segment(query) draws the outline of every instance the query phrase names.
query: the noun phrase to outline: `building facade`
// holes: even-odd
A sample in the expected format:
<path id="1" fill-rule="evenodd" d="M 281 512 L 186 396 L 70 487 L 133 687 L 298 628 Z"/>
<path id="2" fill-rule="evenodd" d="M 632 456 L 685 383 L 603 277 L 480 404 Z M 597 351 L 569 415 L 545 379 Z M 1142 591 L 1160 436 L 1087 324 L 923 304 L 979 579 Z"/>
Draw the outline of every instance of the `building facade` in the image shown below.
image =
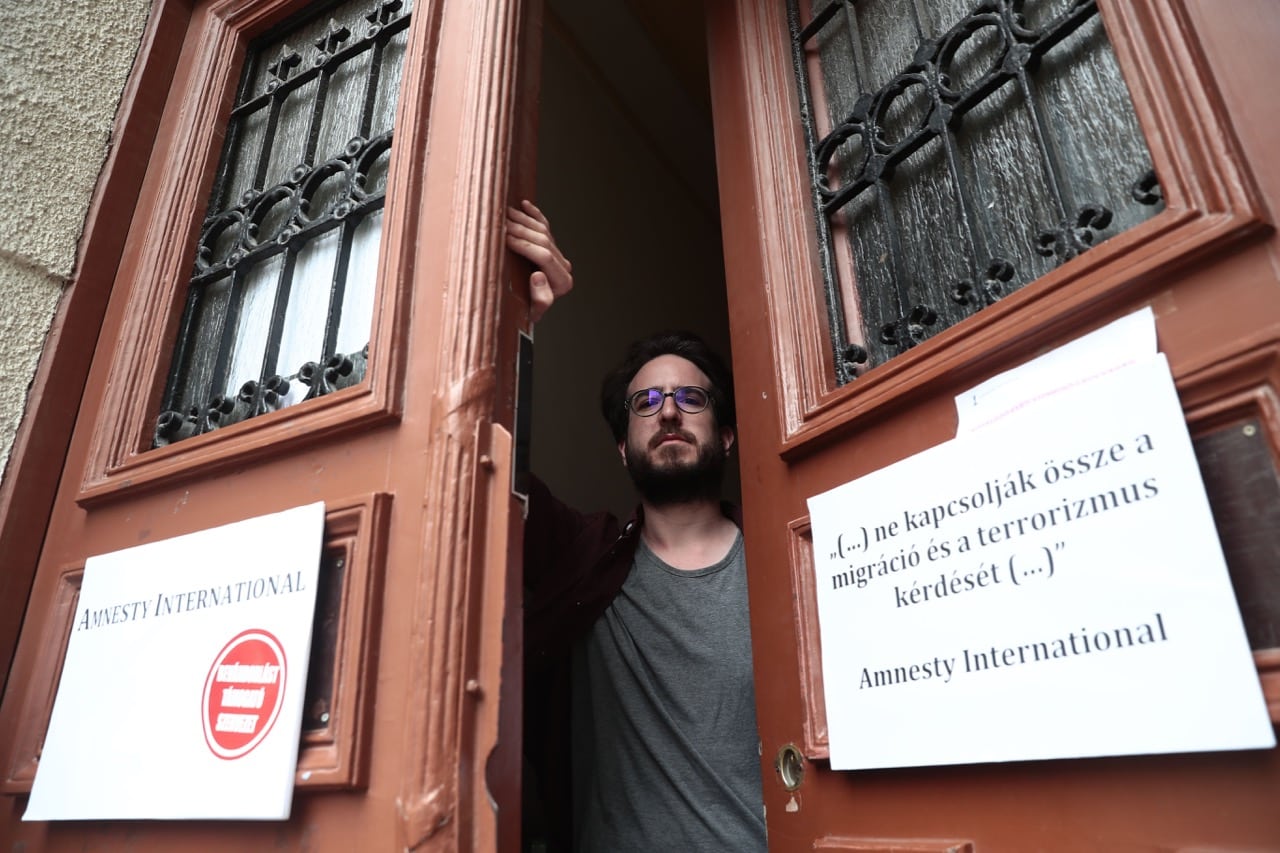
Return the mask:
<path id="1" fill-rule="evenodd" d="M 858 771 L 830 770 L 806 498 L 944 442 L 955 434 L 954 394 L 1130 311 L 1151 306 L 1196 449 L 1272 721 L 1280 719 L 1280 655 L 1275 600 L 1280 292 L 1272 207 L 1280 193 L 1279 116 L 1259 73 L 1280 32 L 1267 2 L 1182 0 L 959 4 L 781 4 L 711 0 L 696 18 L 680 4 L 397 2 L 319 5 L 293 0 L 162 0 L 120 4 L 106 24 L 101 5 L 3 12 L 12 45 L 4 128 L 24 189 L 5 222 L 7 463 L 0 491 L 0 646 L 7 674 L 0 712 L 0 836 L 28 849 L 119 848 L 519 850 L 521 698 L 519 549 L 523 419 L 532 416 L 533 466 L 574 502 L 625 506 L 605 432 L 573 406 L 628 339 L 678 316 L 733 352 L 762 755 L 771 850 L 1267 849 L 1280 843 L 1272 802 L 1280 767 L 1274 750 Z M 316 500 L 325 501 L 326 634 L 312 665 L 327 676 L 308 701 L 292 819 L 281 824 L 23 823 L 86 558 Z M 255 264 L 304 267 L 306 225 L 334 235 L 359 230 L 351 212 L 376 218 L 376 263 L 367 263 L 367 349 L 345 346 L 243 377 L 233 368 L 251 333 L 184 338 L 206 310 L 187 295 L 225 272 L 238 317 L 250 317 Z M 368 121 L 332 154 L 235 160 L 255 105 L 343 79 L 336 67 L 355 47 L 399 52 L 396 86 L 374 79 Z M 579 291 L 537 328 L 533 413 L 521 394 L 526 274 L 502 248 L 504 207 L 538 197 L 574 262 Z M 262 352 L 286 350 L 291 321 L 264 323 Z M 1079 94 L 1059 85 L 1079 64 L 1093 69 Z M 204 346 L 215 354 L 185 374 L 171 366 Z M 983 153 L 973 136 L 1012 137 L 1003 154 Z M 1014 159 L 1036 163 L 1034 181 L 1004 168 Z M 173 396 L 208 373 L 212 392 Z M 827 54 L 853 42 L 846 69 Z M 288 27 L 313 27 L 299 48 Z M 261 80 L 241 74 L 258 55 Z"/>

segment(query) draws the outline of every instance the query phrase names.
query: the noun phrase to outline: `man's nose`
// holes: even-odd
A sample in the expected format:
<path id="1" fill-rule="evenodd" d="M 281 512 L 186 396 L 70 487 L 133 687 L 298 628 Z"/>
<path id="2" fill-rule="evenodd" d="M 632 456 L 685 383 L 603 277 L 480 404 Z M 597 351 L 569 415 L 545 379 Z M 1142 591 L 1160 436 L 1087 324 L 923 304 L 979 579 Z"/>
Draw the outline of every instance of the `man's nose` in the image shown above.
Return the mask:
<path id="1" fill-rule="evenodd" d="M 659 417 L 664 421 L 678 421 L 682 413 L 675 401 L 674 395 L 669 394 L 663 398 L 662 406 L 659 411 Z"/>

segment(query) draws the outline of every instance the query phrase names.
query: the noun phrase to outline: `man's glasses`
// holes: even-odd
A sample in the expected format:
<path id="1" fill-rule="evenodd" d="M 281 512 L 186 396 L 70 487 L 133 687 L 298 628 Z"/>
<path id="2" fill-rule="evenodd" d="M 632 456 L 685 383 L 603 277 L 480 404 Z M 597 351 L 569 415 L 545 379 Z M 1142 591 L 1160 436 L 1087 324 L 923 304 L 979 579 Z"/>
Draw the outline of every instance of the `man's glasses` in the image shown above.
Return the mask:
<path id="1" fill-rule="evenodd" d="M 706 389 L 696 386 L 684 386 L 665 392 L 658 388 L 642 389 L 631 395 L 626 402 L 626 406 L 629 411 L 640 417 L 649 417 L 661 410 L 667 397 L 671 397 L 680 411 L 689 414 L 696 414 L 705 410 L 710 401 L 710 392 Z"/>

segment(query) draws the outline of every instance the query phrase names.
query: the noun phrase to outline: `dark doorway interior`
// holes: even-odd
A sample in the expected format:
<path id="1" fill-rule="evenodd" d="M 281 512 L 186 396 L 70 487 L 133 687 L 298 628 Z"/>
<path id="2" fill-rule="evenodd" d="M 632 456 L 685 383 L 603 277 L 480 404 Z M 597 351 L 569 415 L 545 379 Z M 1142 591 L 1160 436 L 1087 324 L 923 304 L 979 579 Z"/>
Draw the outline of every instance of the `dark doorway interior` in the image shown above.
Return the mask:
<path id="1" fill-rule="evenodd" d="M 548 313 L 535 329 L 532 468 L 562 500 L 583 511 L 606 509 L 626 518 L 636 499 L 598 407 L 600 380 L 632 340 L 664 328 L 687 328 L 700 334 L 728 358 L 730 354 L 704 30 L 700 4 L 679 0 L 548 0 L 545 16 L 538 143 L 538 203 L 551 220 L 558 242 L 574 266 L 575 290 Z M 524 803 L 525 851 L 549 851 L 543 793 L 527 773 Z M 537 755 L 546 745 L 544 726 L 555 726 L 538 696 L 525 702 L 540 722 L 526 721 L 526 749 Z M 725 494 L 737 498 L 737 465 L 731 465 Z"/>
<path id="2" fill-rule="evenodd" d="M 687 328 L 700 333 L 728 358 L 728 331 L 705 43 L 700 4 L 677 0 L 548 0 L 545 19 L 538 161 L 538 202 L 552 222 L 559 242 L 574 266 L 575 290 L 536 327 L 532 467 L 565 502 L 584 510 L 607 508 L 621 515 L 630 514 L 634 497 L 597 406 L 600 379 L 631 340 L 662 328 Z"/>

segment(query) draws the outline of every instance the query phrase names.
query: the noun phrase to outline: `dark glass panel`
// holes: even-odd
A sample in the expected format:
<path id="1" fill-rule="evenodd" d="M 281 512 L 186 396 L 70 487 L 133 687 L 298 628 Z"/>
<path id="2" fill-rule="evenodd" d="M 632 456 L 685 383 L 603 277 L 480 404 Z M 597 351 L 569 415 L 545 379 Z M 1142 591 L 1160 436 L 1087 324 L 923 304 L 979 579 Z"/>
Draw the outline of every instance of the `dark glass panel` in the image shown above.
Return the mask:
<path id="1" fill-rule="evenodd" d="M 1151 173 L 1150 157 L 1093 0 L 963 0 L 819 0 L 792 12 L 802 108 L 809 143 L 839 382 L 856 372 L 843 358 L 852 343 L 866 349 L 868 365 L 881 363 L 1043 275 L 1087 248 L 1158 213 L 1158 190 L 1140 202 L 1131 188 Z"/>

